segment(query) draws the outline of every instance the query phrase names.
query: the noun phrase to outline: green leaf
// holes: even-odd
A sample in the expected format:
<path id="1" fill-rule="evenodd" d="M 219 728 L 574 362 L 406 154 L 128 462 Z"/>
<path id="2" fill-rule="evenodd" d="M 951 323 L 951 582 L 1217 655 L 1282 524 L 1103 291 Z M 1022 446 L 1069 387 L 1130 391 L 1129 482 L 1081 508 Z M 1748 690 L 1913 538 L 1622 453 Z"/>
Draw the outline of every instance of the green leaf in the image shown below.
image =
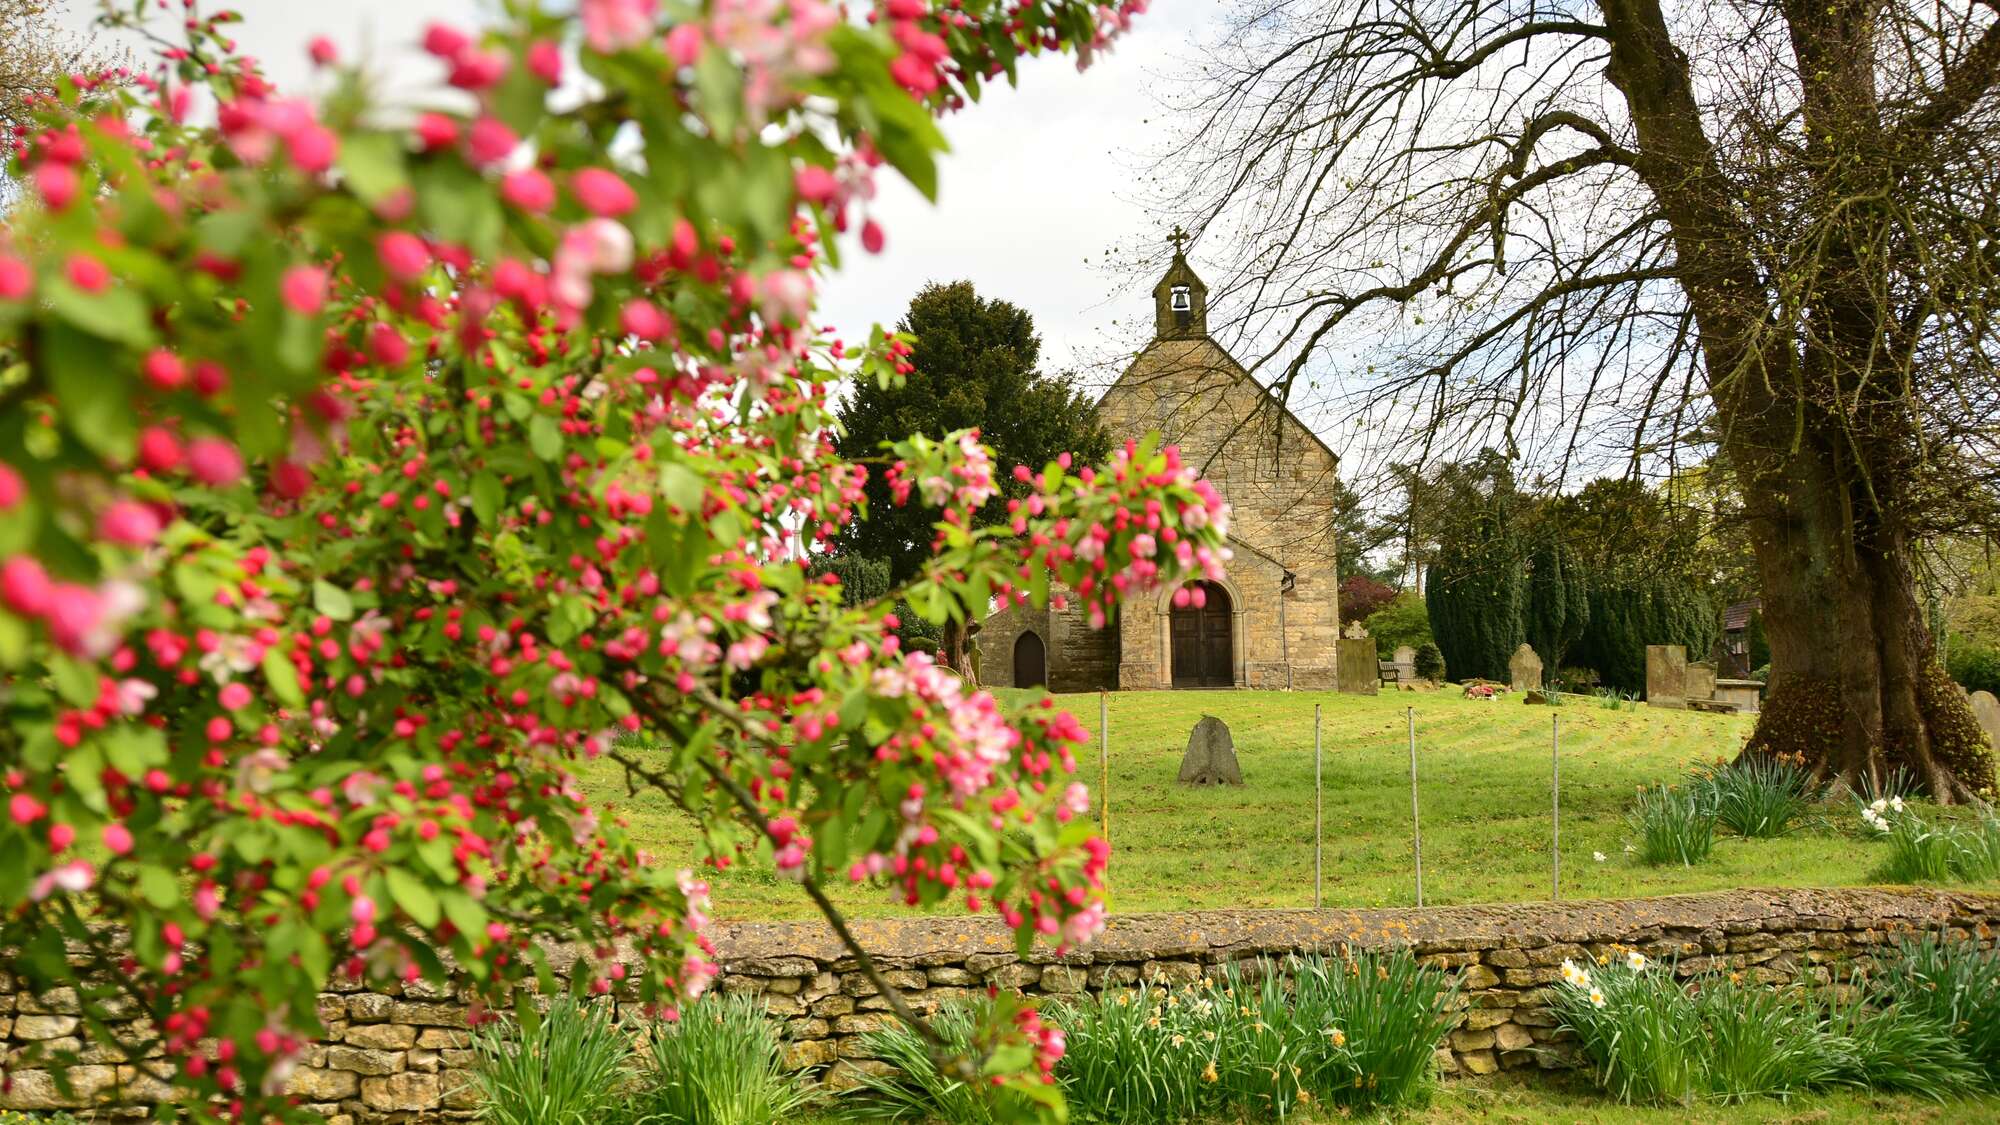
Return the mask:
<path id="1" fill-rule="evenodd" d="M 659 474 L 659 485 L 662 493 L 670 505 L 691 513 L 699 511 L 705 483 L 700 475 L 679 462 L 669 461 L 662 465 Z"/>
<path id="2" fill-rule="evenodd" d="M 391 867 L 386 870 L 386 883 L 398 906 L 413 920 L 427 929 L 435 927 L 441 916 L 440 905 L 434 893 L 405 868 Z"/>
<path id="3" fill-rule="evenodd" d="M 473 941 L 482 940 L 488 917 L 482 906 L 468 894 L 455 890 L 447 890 L 440 897 L 444 913 L 458 931 Z"/>
<path id="4" fill-rule="evenodd" d="M 44 339 L 50 382 L 61 409 L 64 421 L 86 447 L 110 460 L 129 461 L 136 449 L 137 426 L 126 380 L 114 369 L 101 342 L 65 326 L 51 326 Z"/>
<path id="5" fill-rule="evenodd" d="M 347 621 L 353 619 L 354 609 L 351 597 L 344 589 L 323 580 L 315 580 L 313 590 L 315 607 L 329 618 L 340 621 Z"/>
<path id="6" fill-rule="evenodd" d="M 150 320 L 149 305 L 139 293 L 131 289 L 112 287 L 98 293 L 87 293 L 59 279 L 46 286 L 44 292 L 51 308 L 61 319 L 89 334 L 122 343 L 136 349 L 150 348 L 156 339 Z"/>
<path id="7" fill-rule="evenodd" d="M 563 446 L 563 438 L 559 424 L 554 417 L 546 414 L 538 414 L 531 420 L 528 433 L 530 446 L 537 457 L 544 461 L 554 461 L 560 456 Z"/>
<path id="8" fill-rule="evenodd" d="M 275 646 L 266 650 L 261 663 L 263 675 L 280 702 L 291 709 L 305 706 L 305 700 L 294 665 L 281 649 Z"/>
<path id="9" fill-rule="evenodd" d="M 408 186 L 402 144 L 393 133 L 351 133 L 343 140 L 337 163 L 348 184 L 364 202 L 374 205 Z"/>
<path id="10" fill-rule="evenodd" d="M 498 477 L 492 473 L 482 471 L 474 475 L 471 487 L 471 495 L 475 516 L 482 525 L 492 526 L 505 499 L 505 489 Z"/>
<path id="11" fill-rule="evenodd" d="M 99 682 L 97 673 L 93 666 L 61 655 L 51 655 L 48 661 L 52 679 L 59 695 L 75 708 L 91 708 L 99 696 Z"/>
<path id="12" fill-rule="evenodd" d="M 170 909 L 179 903 L 181 896 L 177 881 L 173 873 L 167 868 L 147 863 L 139 868 L 136 879 L 140 895 L 153 907 L 163 910 Z"/>

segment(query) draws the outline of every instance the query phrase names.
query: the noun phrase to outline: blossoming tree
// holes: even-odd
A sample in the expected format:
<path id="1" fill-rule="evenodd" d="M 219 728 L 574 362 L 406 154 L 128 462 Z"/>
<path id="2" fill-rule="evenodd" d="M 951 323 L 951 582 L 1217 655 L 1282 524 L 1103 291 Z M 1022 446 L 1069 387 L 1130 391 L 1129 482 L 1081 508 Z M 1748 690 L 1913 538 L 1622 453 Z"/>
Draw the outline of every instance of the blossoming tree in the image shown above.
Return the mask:
<path id="1" fill-rule="evenodd" d="M 853 946 L 822 885 L 849 879 L 916 906 L 954 899 L 1034 940 L 1082 943 L 1101 926 L 1105 847 L 1078 818 L 1087 796 L 1070 776 L 1077 724 L 1047 706 L 1010 711 L 895 643 L 888 607 L 899 597 L 938 622 L 982 612 L 993 597 L 1040 601 L 1057 581 L 1102 617 L 1122 595 L 1220 566 L 1226 508 L 1168 449 L 1128 445 L 1101 469 L 1015 468 L 1031 488 L 1004 525 L 974 527 L 969 514 L 993 497 L 996 469 L 974 434 L 904 441 L 866 465 L 834 456 L 827 398 L 837 378 L 895 379 L 906 343 L 878 330 L 858 345 L 813 325 L 814 286 L 853 230 L 866 250 L 883 244 L 867 210 L 877 176 L 893 172 L 932 192 L 939 111 L 958 108 L 1029 53 L 1101 50 L 1143 0 L 885 0 L 861 21 L 816 0 L 583 0 L 574 16 L 516 2 L 506 26 L 475 34 L 437 25 L 423 39 L 460 109 L 393 113 L 321 41 L 310 48 L 333 92 L 318 104 L 282 96 L 231 50 L 228 13 L 201 15 L 191 0 L 155 71 L 64 85 L 11 154 L 29 198 L 0 231 L 0 797 L 0 941 L 27 986 L 78 988 L 88 1034 L 208 1117 L 259 1120 L 296 1114 L 286 1073 L 319 1028 L 313 997 L 336 974 L 379 980 L 443 974 L 442 954 L 496 1007 L 549 982 L 543 938 L 584 942 L 581 986 L 653 1004 L 667 1018 L 716 973 L 699 871 L 645 855 L 581 793 L 570 766 L 607 754 L 703 825 L 709 863 L 763 862 L 799 884 Z M 868 472 L 885 473 L 896 501 L 937 510 L 932 563 L 882 604 L 850 607 L 801 561 L 861 510 Z M 1026 1008 L 1006 1008 L 967 1067 L 1019 1110 L 1060 1112 L 1048 1077 L 1062 1038 Z M 857 946 L 853 953 L 903 1018 L 915 1019 Z M 113 1034 L 114 1010 L 147 1017 Z"/>

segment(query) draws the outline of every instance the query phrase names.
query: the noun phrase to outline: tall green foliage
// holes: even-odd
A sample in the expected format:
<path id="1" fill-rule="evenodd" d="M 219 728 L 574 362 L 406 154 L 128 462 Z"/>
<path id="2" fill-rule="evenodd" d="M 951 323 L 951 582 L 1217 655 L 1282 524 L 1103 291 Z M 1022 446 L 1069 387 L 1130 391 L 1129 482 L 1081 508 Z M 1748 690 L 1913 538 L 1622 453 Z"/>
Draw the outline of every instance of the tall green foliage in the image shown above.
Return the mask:
<path id="1" fill-rule="evenodd" d="M 928 284 L 912 300 L 897 330 L 914 335 L 908 380 L 894 385 L 859 379 L 838 417 L 845 432 L 836 441 L 841 454 L 857 458 L 880 456 L 882 443 L 920 433 L 935 439 L 976 426 L 998 469 L 996 482 L 1006 496 L 1025 494 L 1026 488 L 1010 476 L 1013 466 L 1024 463 L 1036 471 L 1065 452 L 1073 454 L 1078 464 L 1098 464 L 1110 453 L 1110 440 L 1087 399 L 1069 378 L 1038 372 L 1040 340 L 1029 312 L 1004 300 L 980 296 L 970 281 Z M 886 473 L 873 470 L 865 486 L 870 519 L 843 528 L 843 542 L 857 553 L 889 563 L 891 582 L 906 582 L 930 556 L 937 513 L 923 505 L 895 506 Z M 1004 504 L 995 499 L 973 515 L 982 525 L 1005 519 Z"/>
<path id="2" fill-rule="evenodd" d="M 1548 669 L 1565 667 L 1565 653 L 1582 635 L 1590 617 L 1589 578 L 1573 552 L 1552 529 L 1546 529 L 1538 538 L 1530 564 L 1523 615 L 1525 636 Z"/>
<path id="3" fill-rule="evenodd" d="M 1462 679 L 1475 677 L 1506 679 L 1510 654 L 1523 638 L 1524 575 L 1525 561 L 1516 518 L 1523 502 L 1505 460 L 1490 451 L 1471 461 L 1444 467 L 1432 489 L 1436 497 L 1432 525 L 1437 528 L 1437 552 L 1425 591 L 1432 634 L 1453 674 Z"/>
<path id="4" fill-rule="evenodd" d="M 1569 657 L 1571 662 L 1596 669 L 1603 685 L 1627 691 L 1642 691 L 1645 686 L 1645 648 L 1654 644 L 1678 644 L 1686 647 L 1692 659 L 1704 659 L 1720 634 L 1719 609 L 1712 594 L 1686 576 L 1668 574 L 1589 590 L 1589 621 Z"/>

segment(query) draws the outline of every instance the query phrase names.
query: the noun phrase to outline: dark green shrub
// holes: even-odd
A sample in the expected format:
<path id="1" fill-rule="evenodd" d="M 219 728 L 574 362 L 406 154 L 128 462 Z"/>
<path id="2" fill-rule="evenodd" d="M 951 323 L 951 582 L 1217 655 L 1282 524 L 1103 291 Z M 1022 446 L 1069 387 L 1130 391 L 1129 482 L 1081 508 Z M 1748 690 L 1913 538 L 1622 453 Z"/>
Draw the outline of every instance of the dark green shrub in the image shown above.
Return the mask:
<path id="1" fill-rule="evenodd" d="M 1419 677 L 1441 683 L 1445 681 L 1447 673 L 1447 666 L 1439 647 L 1433 642 L 1427 641 L 1418 647 L 1414 661 L 1414 671 Z"/>
<path id="2" fill-rule="evenodd" d="M 2000 649 L 1976 643 L 1955 643 L 1950 648 L 1946 659 L 1947 670 L 1952 679 L 1969 691 L 1987 691 L 2000 695 Z"/>

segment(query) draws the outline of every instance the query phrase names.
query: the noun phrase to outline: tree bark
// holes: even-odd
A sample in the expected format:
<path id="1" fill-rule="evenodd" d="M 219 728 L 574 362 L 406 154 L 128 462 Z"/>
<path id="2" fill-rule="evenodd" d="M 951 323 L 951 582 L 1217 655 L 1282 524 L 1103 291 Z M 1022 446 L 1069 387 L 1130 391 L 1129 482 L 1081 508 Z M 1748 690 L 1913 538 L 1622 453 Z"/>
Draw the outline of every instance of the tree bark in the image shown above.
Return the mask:
<path id="1" fill-rule="evenodd" d="M 1611 53 L 1606 75 L 1625 97 L 1643 154 L 1637 168 L 1672 226 L 1679 276 L 1694 315 L 1723 449 L 1742 483 L 1763 590 L 1773 674 L 1768 699 L 1745 753 L 1794 757 L 1824 781 L 1879 787 L 1900 767 L 1942 803 L 1992 795 L 1994 757 L 1965 697 L 1946 677 L 1917 599 L 1908 530 L 1898 521 L 1898 497 L 1918 462 L 1919 436 L 1894 388 L 1867 392 L 1866 370 L 1883 332 L 1870 271 L 1886 268 L 1859 249 L 1865 229 L 1835 228 L 1819 261 L 1806 335 L 1769 303 L 1773 285 L 1752 253 L 1757 241 L 1732 206 L 1732 187 L 1706 134 L 1684 56 L 1673 42 L 1658 0 L 1603 0 Z M 1823 13 L 1792 11 L 1793 20 L 1820 19 L 1831 25 L 1801 39 L 1802 72 L 1813 76 L 1806 98 L 1806 133 L 1816 144 L 1862 144 L 1875 119 L 1866 4 L 1845 0 Z M 1825 198 L 1836 198 L 1885 174 L 1847 147 L 1824 160 Z"/>

